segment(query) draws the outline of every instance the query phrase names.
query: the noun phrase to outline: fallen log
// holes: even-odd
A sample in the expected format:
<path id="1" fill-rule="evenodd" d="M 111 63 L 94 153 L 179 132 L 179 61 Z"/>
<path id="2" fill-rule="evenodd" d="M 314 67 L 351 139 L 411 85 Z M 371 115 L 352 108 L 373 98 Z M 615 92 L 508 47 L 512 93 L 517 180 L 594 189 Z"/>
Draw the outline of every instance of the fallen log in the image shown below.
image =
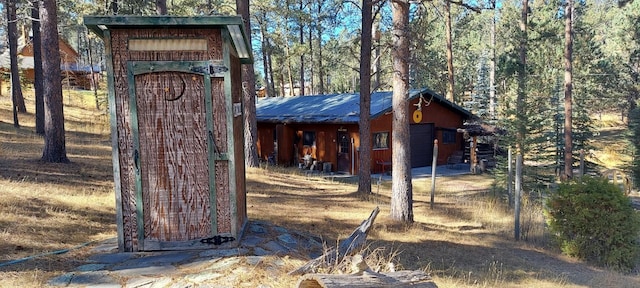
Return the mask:
<path id="1" fill-rule="evenodd" d="M 297 285 L 298 288 L 332 288 L 339 287 L 362 288 L 370 288 L 374 287 L 385 288 L 403 288 L 407 287 L 416 288 L 437 288 L 437 286 L 425 272 L 421 271 L 414 271 L 405 270 L 401 271 L 384 273 L 377 273 L 370 271 L 366 271 L 360 275 L 354 274 L 308 274 L 303 276 L 299 281 Z"/>
<path id="2" fill-rule="evenodd" d="M 317 272 L 319 268 L 341 262 L 347 256 L 351 256 L 364 248 L 366 241 L 367 234 L 371 228 L 379 212 L 379 207 L 376 207 L 368 218 L 361 223 L 351 234 L 348 238 L 339 242 L 337 249 L 333 248 L 322 255 L 308 262 L 304 265 L 293 271 L 289 272 L 289 275 L 303 275 L 309 273 L 313 273 Z"/>

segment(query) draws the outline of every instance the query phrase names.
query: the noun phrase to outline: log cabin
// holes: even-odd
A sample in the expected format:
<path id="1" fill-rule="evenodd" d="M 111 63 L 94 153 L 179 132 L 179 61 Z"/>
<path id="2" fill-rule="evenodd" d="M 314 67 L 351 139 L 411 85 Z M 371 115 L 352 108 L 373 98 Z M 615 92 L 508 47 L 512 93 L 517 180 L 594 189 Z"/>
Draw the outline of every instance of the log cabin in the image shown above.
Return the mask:
<path id="1" fill-rule="evenodd" d="M 260 159 L 279 165 L 312 168 L 326 172 L 354 174 L 358 171 L 358 162 L 360 142 L 359 132 L 360 102 L 360 93 L 286 97 L 262 98 L 258 100 L 256 114 L 258 130 L 257 148 Z M 462 128 L 465 121 L 472 118 L 472 113 L 448 100 L 428 88 L 409 90 L 408 98 L 410 126 L 411 168 L 428 166 L 432 164 L 434 139 L 439 142 L 438 164 L 446 164 L 449 157 L 457 151 L 463 150 L 465 145 L 463 135 L 457 132 L 457 128 Z M 371 93 L 370 127 L 372 151 L 371 160 L 373 172 L 383 172 L 391 167 L 392 158 L 392 91 Z"/>

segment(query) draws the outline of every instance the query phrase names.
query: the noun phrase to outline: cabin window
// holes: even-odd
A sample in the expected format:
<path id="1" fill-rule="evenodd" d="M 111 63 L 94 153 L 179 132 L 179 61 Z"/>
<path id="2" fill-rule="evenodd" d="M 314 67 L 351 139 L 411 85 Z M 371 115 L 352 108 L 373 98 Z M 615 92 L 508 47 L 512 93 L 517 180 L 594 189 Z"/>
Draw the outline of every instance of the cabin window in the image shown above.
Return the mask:
<path id="1" fill-rule="evenodd" d="M 303 145 L 306 146 L 315 146 L 316 136 L 316 135 L 315 131 L 304 131 L 303 134 Z"/>
<path id="2" fill-rule="evenodd" d="M 456 142 L 456 131 L 451 129 L 443 129 L 442 132 L 442 144 L 455 144 Z"/>
<path id="3" fill-rule="evenodd" d="M 378 133 L 374 133 L 372 138 L 373 142 L 373 149 L 388 149 L 389 147 L 389 132 L 376 132 Z"/>

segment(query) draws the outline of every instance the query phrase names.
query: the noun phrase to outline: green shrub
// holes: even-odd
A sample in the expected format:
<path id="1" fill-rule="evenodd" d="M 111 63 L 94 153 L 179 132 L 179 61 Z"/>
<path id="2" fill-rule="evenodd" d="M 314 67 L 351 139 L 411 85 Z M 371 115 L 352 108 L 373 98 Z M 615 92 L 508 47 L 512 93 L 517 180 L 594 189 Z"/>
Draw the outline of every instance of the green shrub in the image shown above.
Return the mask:
<path id="1" fill-rule="evenodd" d="M 627 271 L 634 268 L 640 250 L 638 239 L 640 228 L 640 217 L 633 207 L 630 200 L 621 190 L 606 179 L 585 177 L 581 180 L 568 184 L 561 184 L 557 193 L 550 196 L 547 201 L 545 212 L 550 231 L 556 237 L 563 253 L 600 265 L 623 271 Z"/>

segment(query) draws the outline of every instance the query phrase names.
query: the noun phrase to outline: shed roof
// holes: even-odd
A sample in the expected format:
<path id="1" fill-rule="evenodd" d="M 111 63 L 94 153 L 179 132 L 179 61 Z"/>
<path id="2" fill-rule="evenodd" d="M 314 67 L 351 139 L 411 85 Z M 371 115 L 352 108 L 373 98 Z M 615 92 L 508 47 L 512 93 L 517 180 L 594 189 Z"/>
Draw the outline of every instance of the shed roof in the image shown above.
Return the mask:
<path id="1" fill-rule="evenodd" d="M 193 16 L 189 17 L 181 16 L 139 16 L 124 15 L 120 16 L 84 16 L 84 24 L 92 31 L 104 39 L 106 30 L 122 28 L 132 28 L 137 29 L 155 27 L 204 28 L 210 28 L 214 27 L 227 29 L 240 59 L 242 63 L 248 64 L 253 62 L 253 57 L 249 39 L 245 33 L 244 26 L 244 22 L 240 16 L 223 16 L 219 15 L 213 16 Z"/>
<path id="2" fill-rule="evenodd" d="M 285 123 L 334 123 L 341 124 L 358 123 L 360 115 L 360 97 L 359 93 L 349 93 L 345 94 L 340 94 L 305 96 L 285 97 L 261 98 L 258 102 L 256 108 L 256 116 L 257 122 Z M 443 106 L 460 114 L 466 119 L 471 118 L 472 114 L 463 108 L 447 100 L 442 96 L 427 88 L 419 89 L 409 90 L 409 100 L 417 99 L 421 96 L 427 101 L 435 101 Z M 372 119 L 376 118 L 392 110 L 392 91 L 384 91 L 371 93 L 371 109 L 370 114 Z"/>

